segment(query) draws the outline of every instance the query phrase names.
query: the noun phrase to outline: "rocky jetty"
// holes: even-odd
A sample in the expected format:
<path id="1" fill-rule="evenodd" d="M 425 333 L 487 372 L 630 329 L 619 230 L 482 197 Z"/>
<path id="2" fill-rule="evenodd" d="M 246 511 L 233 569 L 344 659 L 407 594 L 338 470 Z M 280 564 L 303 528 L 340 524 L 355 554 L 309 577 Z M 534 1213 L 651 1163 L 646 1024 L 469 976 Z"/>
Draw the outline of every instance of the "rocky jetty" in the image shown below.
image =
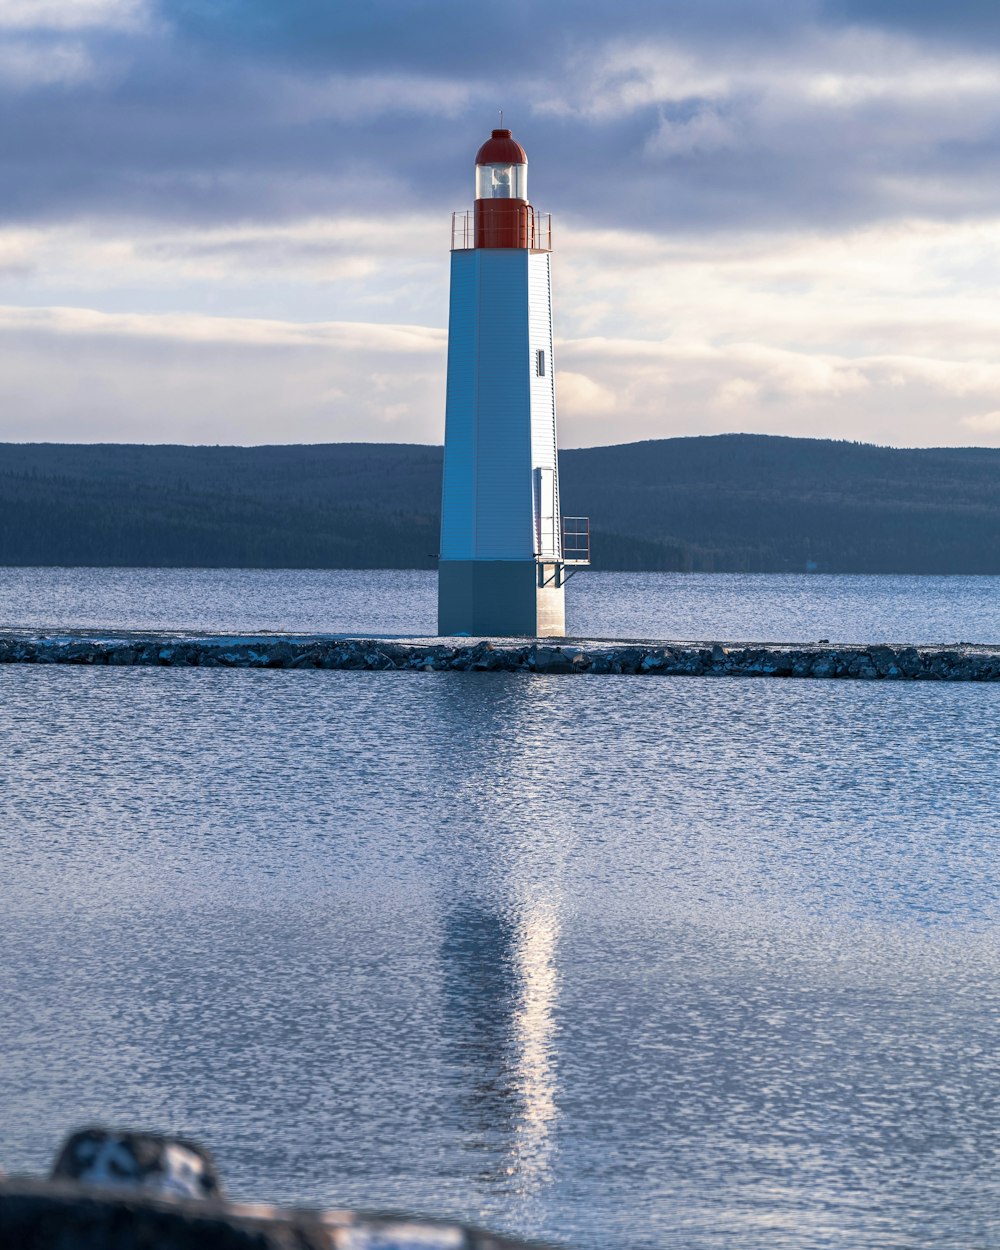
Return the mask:
<path id="1" fill-rule="evenodd" d="M 668 642 L 647 640 L 411 639 L 357 638 L 323 635 L 258 635 L 244 636 L 133 632 L 100 633 L 94 632 L 51 633 L 26 631 L 0 633 L 0 663 L 396 671 L 493 671 L 556 674 L 621 674 L 679 676 L 756 676 L 877 680 L 1000 681 L 1000 646 L 959 642 L 939 645 L 885 644 Z"/>

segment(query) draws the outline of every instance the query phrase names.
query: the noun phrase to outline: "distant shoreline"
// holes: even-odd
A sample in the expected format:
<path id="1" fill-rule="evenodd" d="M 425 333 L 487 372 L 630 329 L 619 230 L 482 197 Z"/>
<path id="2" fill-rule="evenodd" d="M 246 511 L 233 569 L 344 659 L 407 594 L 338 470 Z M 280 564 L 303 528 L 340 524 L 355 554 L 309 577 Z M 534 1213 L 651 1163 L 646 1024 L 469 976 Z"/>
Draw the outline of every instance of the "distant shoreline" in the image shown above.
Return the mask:
<path id="1" fill-rule="evenodd" d="M 559 456 L 562 514 L 591 517 L 593 567 L 599 571 L 941 575 L 1000 575 L 1000 448 L 897 449 L 863 444 L 757 435 L 720 435 L 571 450 Z M 434 569 L 438 547 L 441 448 L 416 444 L 338 444 L 231 447 L 110 444 L 0 444 L 0 567 L 322 569 Z"/>

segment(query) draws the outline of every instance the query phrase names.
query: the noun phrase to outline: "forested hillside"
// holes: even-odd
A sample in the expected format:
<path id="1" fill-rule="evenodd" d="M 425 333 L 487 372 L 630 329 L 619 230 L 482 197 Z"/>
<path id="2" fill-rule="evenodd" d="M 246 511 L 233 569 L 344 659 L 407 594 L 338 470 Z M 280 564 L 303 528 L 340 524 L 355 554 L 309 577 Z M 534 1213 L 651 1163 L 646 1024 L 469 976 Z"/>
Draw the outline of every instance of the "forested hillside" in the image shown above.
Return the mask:
<path id="1" fill-rule="evenodd" d="M 615 567 L 654 567 L 726 571 L 798 571 L 950 573 L 1000 573 L 1000 448 L 904 450 L 841 442 L 748 435 L 729 435 L 649 442 L 566 452 L 563 497 L 565 511 L 591 514 L 596 529 L 656 543 L 664 562 L 656 565 L 648 548 L 637 549 L 636 560 L 615 545 Z"/>
<path id="2" fill-rule="evenodd" d="M 561 453 L 563 511 L 592 517 L 595 568 L 679 570 L 1000 573 L 1000 449 L 899 450 L 839 442 L 744 435 L 666 440 Z M 244 448 L 118 445 L 0 444 L 0 564 L 311 567 L 435 567 L 442 453 L 436 446 L 344 444 Z"/>

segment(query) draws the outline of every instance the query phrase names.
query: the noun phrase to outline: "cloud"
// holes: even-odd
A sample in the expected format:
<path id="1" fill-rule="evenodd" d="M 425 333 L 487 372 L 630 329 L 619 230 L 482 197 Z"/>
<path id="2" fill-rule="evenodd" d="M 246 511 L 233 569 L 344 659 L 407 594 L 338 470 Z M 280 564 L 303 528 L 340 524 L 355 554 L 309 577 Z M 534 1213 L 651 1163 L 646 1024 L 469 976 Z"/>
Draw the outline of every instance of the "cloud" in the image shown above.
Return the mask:
<path id="1" fill-rule="evenodd" d="M 41 45 L 24 40 L 7 39 L 0 44 L 0 84 L 9 91 L 20 92 L 33 88 L 57 85 L 68 87 L 94 81 L 98 76 L 98 69 L 86 46 L 78 41 L 60 40 Z"/>
<path id="2" fill-rule="evenodd" d="M 578 417 L 596 416 L 607 417 L 614 412 L 617 398 L 610 389 L 596 382 L 585 374 L 559 369 L 556 374 L 556 387 L 559 410 L 565 419 L 568 415 L 571 424 Z"/>
<path id="3" fill-rule="evenodd" d="M 903 445 L 995 440 L 992 429 L 966 422 L 1000 405 L 1000 374 L 993 362 L 1000 326 L 1000 308 L 993 296 L 1000 270 L 1000 224 L 915 222 L 837 234 L 731 233 L 726 239 L 565 228 L 554 261 L 558 401 L 563 442 L 578 445 L 626 439 L 739 429 L 845 437 Z M 328 414 L 329 437 L 440 441 L 448 267 L 442 224 L 431 215 L 256 226 L 111 229 L 110 223 L 0 231 L 1 336 L 28 342 L 39 375 L 37 388 L 7 401 L 0 437 L 26 437 L 21 416 L 35 411 L 35 436 L 97 438 L 109 415 L 81 417 L 72 388 L 55 385 L 64 363 L 49 373 L 43 347 L 65 362 L 64 344 L 88 344 L 87 377 L 101 360 L 106 383 L 87 382 L 87 392 L 107 393 L 116 375 L 137 380 L 114 420 L 143 440 L 182 437 L 163 405 L 171 393 L 156 362 L 168 349 L 192 370 L 209 401 L 187 401 L 175 411 L 198 411 L 195 432 L 204 441 L 276 441 L 262 407 L 231 380 L 233 353 L 261 349 L 249 370 L 275 417 L 287 405 L 284 438 L 314 437 L 314 423 L 302 410 Z M 94 296 L 95 308 L 79 307 L 84 294 Z M 327 401 L 339 395 L 335 419 Z"/>
<path id="4" fill-rule="evenodd" d="M 437 116 L 453 120 L 468 108 L 476 93 L 473 84 L 459 80 L 402 74 L 355 75 L 336 73 L 327 76 L 303 79 L 285 76 L 280 95 L 282 112 L 287 120 L 298 122 L 321 120 L 353 121 L 403 115 Z"/>
<path id="5" fill-rule="evenodd" d="M 287 223 L 236 223 L 226 226 L 95 219 L 73 223 L 0 228 L 0 301 L 43 306 L 88 304 L 105 310 L 187 312 L 200 306 L 216 313 L 263 319 L 286 317 L 293 320 L 373 320 L 406 321 L 443 324 L 446 316 L 448 223 L 434 215 L 346 217 L 313 218 Z"/>
<path id="6" fill-rule="evenodd" d="M 598 222 L 624 221 L 635 228 L 725 230 L 736 224 L 779 230 L 811 224 L 840 228 L 916 210 L 945 219 L 1000 213 L 1000 63 L 989 47 L 938 47 L 909 32 L 826 20 L 814 2 L 784 5 L 780 22 L 764 3 L 702 5 L 668 17 L 651 2 L 608 13 L 589 3 L 535 11 L 516 4 L 499 13 L 447 3 L 429 10 L 378 1 L 360 10 L 298 0 L 206 4 L 163 0 L 154 14 L 137 5 L 81 0 L 76 7 L 42 3 L 39 14 L 64 15 L 76 39 L 50 58 L 51 41 L 19 25 L 0 65 L 0 89 L 17 90 L 18 127 L 0 141 L 9 193 L 1 210 L 11 221 L 121 212 L 222 224 L 249 217 L 262 221 L 359 212 L 389 203 L 445 211 L 468 200 L 471 158 L 498 106 L 505 106 L 542 174 L 535 194 Z M 487 45 L 494 24 L 522 50 L 497 74 L 467 50 Z M 26 22 L 24 0 L 16 0 L 11 21 Z"/>
<path id="7" fill-rule="evenodd" d="M 555 283 L 560 326 L 570 317 L 573 332 L 614 337 L 686 337 L 721 343 L 739 341 L 845 355 L 866 354 L 930 355 L 961 360 L 989 356 L 1000 332 L 1000 308 L 991 294 L 1000 278 L 1000 222 L 945 224 L 915 220 L 839 233 L 730 232 L 725 239 L 690 232 L 673 237 L 625 231 L 562 230 L 562 248 L 555 260 Z"/>
<path id="8" fill-rule="evenodd" d="M 372 350 L 405 355 L 419 353 L 439 355 L 445 344 L 444 333 L 424 327 L 353 323 L 302 323 L 188 315 L 164 315 L 108 314 L 85 308 L 32 308 L 0 307 L 0 331 L 109 339 L 129 338 L 259 348 L 317 347 L 347 352 Z"/>
<path id="9" fill-rule="evenodd" d="M 145 26 L 149 16 L 148 0 L 4 0 L 0 10 L 0 30 L 75 30 L 98 27 L 106 29 L 134 30 Z"/>
<path id="10" fill-rule="evenodd" d="M 897 30 L 951 44 L 964 44 L 981 48 L 985 45 L 1000 45 L 1000 12 L 993 0 L 961 0 L 960 4 L 944 5 L 938 0 L 825 0 L 823 15 L 833 23 L 848 22 Z"/>
<path id="11" fill-rule="evenodd" d="M 689 117 L 677 120 L 666 117 L 662 117 L 658 129 L 645 141 L 644 150 L 647 156 L 670 157 L 695 153 L 707 153 L 735 147 L 739 141 L 739 136 L 735 128 L 716 111 L 707 108 L 697 111 Z"/>
<path id="12" fill-rule="evenodd" d="M 111 316 L 84 309 L 21 309 L 0 307 L 0 438 L 5 440 L 124 441 L 210 443 L 322 442 L 366 438 L 375 441 L 439 441 L 443 427 L 444 333 L 419 327 L 363 324 L 307 324 L 193 316 Z"/>
<path id="13" fill-rule="evenodd" d="M 662 342 L 587 339 L 560 343 L 559 358 L 570 370 L 585 361 L 590 374 L 617 399 L 613 406 L 561 414 L 562 437 L 567 446 L 605 443 L 612 427 L 618 440 L 745 431 L 837 438 L 901 445 L 968 445 L 968 428 L 975 428 L 985 442 L 1000 443 L 1000 429 L 965 419 L 981 409 L 983 400 L 1000 396 L 1000 366 L 981 360 L 971 369 L 962 362 L 898 356 L 843 357 L 756 347 L 751 344 L 715 345 L 697 341 Z"/>
<path id="14" fill-rule="evenodd" d="M 442 334 L 447 317 L 449 213 L 470 203 L 472 157 L 501 105 L 529 149 L 533 198 L 555 214 L 556 325 L 563 338 L 558 385 L 565 441 L 599 442 L 614 438 L 738 428 L 851 436 L 900 443 L 995 437 L 985 417 L 1000 406 L 992 360 L 1000 327 L 994 294 L 1000 275 L 1000 55 L 982 10 L 982 39 L 938 38 L 933 14 L 917 0 L 910 16 L 888 3 L 832 6 L 817 0 L 715 0 L 667 9 L 651 0 L 610 9 L 594 0 L 556 0 L 542 10 L 521 0 L 497 10 L 445 0 L 431 7 L 378 0 L 353 8 L 320 0 L 158 0 L 155 7 L 123 0 L 9 0 L 0 7 L 0 108 L 17 122 L 0 132 L 0 291 L 10 437 L 23 425 L 87 439 L 112 426 L 142 438 L 190 428 L 213 440 L 258 441 L 284 403 L 288 438 L 327 422 L 332 437 L 441 438 Z M 410 338 L 356 341 L 360 326 L 425 327 L 426 352 Z M 513 51 L 495 64 L 476 52 L 500 38 Z M 68 359 L 89 384 L 86 403 L 72 385 Z"/>
<path id="15" fill-rule="evenodd" d="M 419 326 L 370 323 L 308 323 L 198 315 L 112 315 L 81 308 L 21 308 L 0 306 L 0 440 L 271 443 L 351 440 L 440 442 L 443 432 L 445 333 Z M 1000 397 L 1000 366 L 990 358 L 962 361 L 893 355 L 849 357 L 740 343 L 718 344 L 691 337 L 656 340 L 592 337 L 557 342 L 557 379 L 562 445 L 573 446 L 634 439 L 743 430 L 926 445 L 967 445 L 970 429 L 984 442 L 1000 444 L 1000 429 L 980 414 Z"/>
<path id="16" fill-rule="evenodd" d="M 1000 409 L 986 413 L 969 416 L 962 418 L 961 424 L 978 434 L 994 435 L 1000 440 Z"/>

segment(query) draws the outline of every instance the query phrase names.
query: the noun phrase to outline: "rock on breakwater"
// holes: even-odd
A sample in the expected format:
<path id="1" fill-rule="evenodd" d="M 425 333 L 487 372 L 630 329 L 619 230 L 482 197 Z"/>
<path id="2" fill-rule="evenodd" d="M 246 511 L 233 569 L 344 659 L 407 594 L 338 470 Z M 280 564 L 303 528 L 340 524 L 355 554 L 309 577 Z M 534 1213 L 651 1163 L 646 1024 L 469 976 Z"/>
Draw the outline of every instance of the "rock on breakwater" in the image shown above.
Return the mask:
<path id="1" fill-rule="evenodd" d="M 137 632 L 101 633 L 86 631 L 59 633 L 19 631 L 0 634 L 0 663 L 394 671 L 494 671 L 557 674 L 604 674 L 842 678 L 879 680 L 1000 681 L 1000 645 L 957 643 L 948 645 L 804 643 L 800 644 L 584 640 L 347 638 L 329 635 L 259 635 L 243 636 Z"/>

